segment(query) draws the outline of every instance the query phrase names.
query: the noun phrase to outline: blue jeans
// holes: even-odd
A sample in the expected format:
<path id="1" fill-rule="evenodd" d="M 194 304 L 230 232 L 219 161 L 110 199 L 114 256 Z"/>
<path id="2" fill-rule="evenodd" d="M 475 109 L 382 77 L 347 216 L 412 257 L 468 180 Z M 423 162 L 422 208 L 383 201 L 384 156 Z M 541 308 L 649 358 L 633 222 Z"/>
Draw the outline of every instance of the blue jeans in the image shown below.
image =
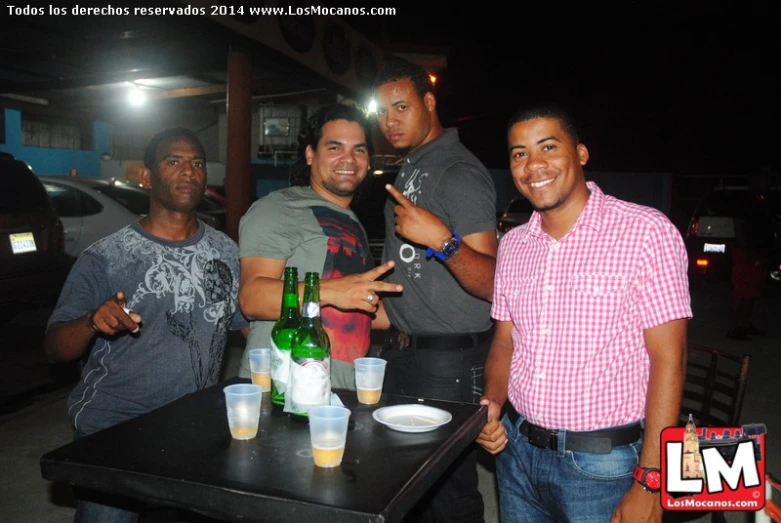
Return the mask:
<path id="1" fill-rule="evenodd" d="M 609 523 L 613 513 L 625 493 L 632 485 L 632 471 L 639 461 L 642 440 L 628 445 L 614 447 L 609 454 L 600 454 L 566 451 L 566 431 L 560 431 L 557 451 L 533 446 L 518 428 L 524 419 L 521 415 L 515 426 L 505 415 L 503 421 L 509 440 L 506 449 L 495 457 L 500 506 L 500 514 L 502 522 L 566 523 Z"/>
<path id="2" fill-rule="evenodd" d="M 127 510 L 113 506 L 87 500 L 79 497 L 76 501 L 76 511 L 74 519 L 74 523 L 136 523 L 139 519 L 139 513 L 134 511 Z"/>

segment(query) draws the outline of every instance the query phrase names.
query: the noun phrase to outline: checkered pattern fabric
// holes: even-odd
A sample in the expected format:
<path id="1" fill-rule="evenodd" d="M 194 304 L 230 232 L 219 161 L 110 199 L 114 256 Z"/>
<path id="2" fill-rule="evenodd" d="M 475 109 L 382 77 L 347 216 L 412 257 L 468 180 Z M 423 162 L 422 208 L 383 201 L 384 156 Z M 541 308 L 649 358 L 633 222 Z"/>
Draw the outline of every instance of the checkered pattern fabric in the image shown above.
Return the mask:
<path id="1" fill-rule="evenodd" d="M 517 411 L 534 423 L 550 429 L 586 431 L 632 423 L 644 418 L 650 364 L 643 337 L 644 330 L 678 319 L 691 317 L 687 272 L 687 254 L 680 233 L 663 214 L 651 208 L 625 202 L 604 194 L 593 182 L 589 182 L 590 197 L 579 219 L 567 235 L 556 242 L 541 229 L 540 215 L 536 212 L 528 223 L 511 231 L 502 238 L 498 254 L 492 315 L 497 321 L 512 321 L 513 352 L 509 388 L 509 399 Z"/>

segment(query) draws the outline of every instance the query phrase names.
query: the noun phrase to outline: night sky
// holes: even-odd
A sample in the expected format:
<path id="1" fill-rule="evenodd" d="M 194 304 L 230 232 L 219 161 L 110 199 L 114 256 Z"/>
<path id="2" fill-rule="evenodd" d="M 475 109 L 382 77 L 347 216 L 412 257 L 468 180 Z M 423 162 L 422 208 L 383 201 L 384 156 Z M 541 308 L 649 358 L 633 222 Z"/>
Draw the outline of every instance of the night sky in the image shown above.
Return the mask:
<path id="1" fill-rule="evenodd" d="M 355 27 L 369 32 L 377 44 L 412 43 L 449 47 L 449 67 L 439 82 L 437 96 L 441 118 L 448 124 L 459 123 L 463 140 L 491 167 L 506 167 L 505 130 L 507 120 L 518 105 L 533 100 L 553 100 L 567 104 L 581 121 L 581 136 L 591 152 L 590 169 L 608 171 L 663 171 L 681 174 L 751 174 L 765 164 L 781 172 L 780 148 L 781 94 L 777 78 L 781 64 L 781 1 L 756 3 L 744 2 L 718 6 L 709 3 L 695 9 L 655 2 L 629 2 L 609 8 L 583 3 L 578 7 L 568 7 L 563 3 L 504 3 L 508 7 L 479 11 L 475 2 L 460 8 L 433 1 L 418 9 L 400 5 L 396 17 L 354 23 Z"/>

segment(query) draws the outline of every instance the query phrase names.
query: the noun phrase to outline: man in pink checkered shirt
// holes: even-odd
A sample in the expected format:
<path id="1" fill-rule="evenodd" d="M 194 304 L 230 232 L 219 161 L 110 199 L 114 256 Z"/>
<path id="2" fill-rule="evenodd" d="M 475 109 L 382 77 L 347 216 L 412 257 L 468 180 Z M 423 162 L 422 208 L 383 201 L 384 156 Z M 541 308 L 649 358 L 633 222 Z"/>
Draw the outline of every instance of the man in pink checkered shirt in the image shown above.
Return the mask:
<path id="1" fill-rule="evenodd" d="M 586 146 L 580 142 L 573 118 L 560 106 L 542 105 L 519 110 L 509 124 L 508 137 L 511 170 L 516 187 L 537 209 L 528 223 L 504 235 L 498 250 L 492 316 L 498 324 L 486 365 L 486 388 L 481 403 L 488 406 L 488 422 L 476 441 L 496 457 L 502 521 L 598 522 L 661 521 L 662 510 L 658 493 L 661 429 L 677 424 L 684 383 L 687 322 L 691 315 L 686 252 L 680 233 L 661 212 L 605 195 L 595 183 L 585 181 L 583 167 L 590 157 Z M 509 398 L 504 417 L 501 409 Z"/>

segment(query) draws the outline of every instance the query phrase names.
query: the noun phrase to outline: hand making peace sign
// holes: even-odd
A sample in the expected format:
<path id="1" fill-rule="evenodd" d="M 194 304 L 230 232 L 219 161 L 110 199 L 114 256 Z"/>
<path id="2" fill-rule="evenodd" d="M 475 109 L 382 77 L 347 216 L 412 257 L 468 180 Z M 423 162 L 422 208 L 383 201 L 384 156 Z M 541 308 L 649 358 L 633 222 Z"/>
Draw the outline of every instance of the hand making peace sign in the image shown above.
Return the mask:
<path id="1" fill-rule="evenodd" d="M 394 262 L 390 261 L 366 272 L 338 278 L 329 278 L 320 281 L 322 302 L 342 310 L 361 310 L 371 313 L 376 312 L 379 302 L 378 292 L 391 292 L 396 293 L 404 291 L 401 285 L 375 281 L 393 268 Z"/>

